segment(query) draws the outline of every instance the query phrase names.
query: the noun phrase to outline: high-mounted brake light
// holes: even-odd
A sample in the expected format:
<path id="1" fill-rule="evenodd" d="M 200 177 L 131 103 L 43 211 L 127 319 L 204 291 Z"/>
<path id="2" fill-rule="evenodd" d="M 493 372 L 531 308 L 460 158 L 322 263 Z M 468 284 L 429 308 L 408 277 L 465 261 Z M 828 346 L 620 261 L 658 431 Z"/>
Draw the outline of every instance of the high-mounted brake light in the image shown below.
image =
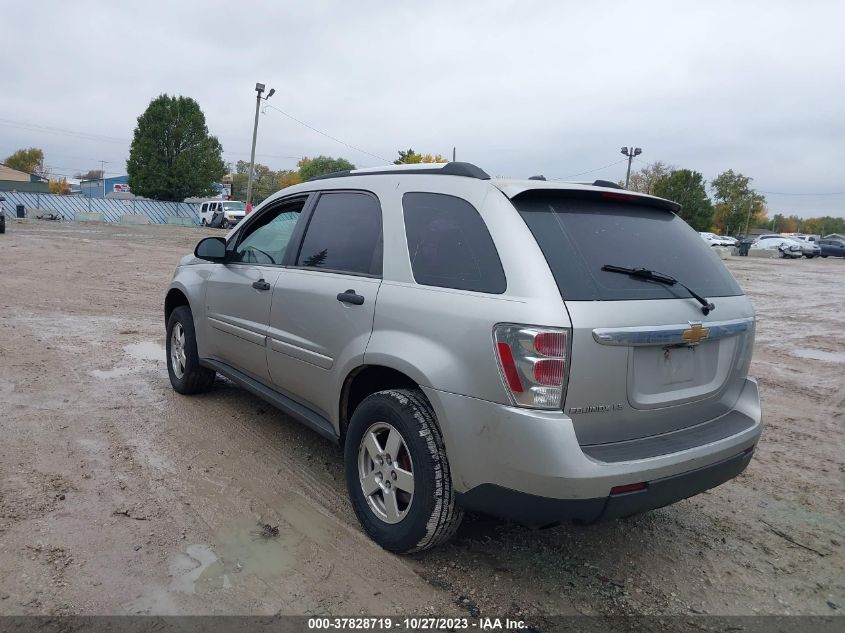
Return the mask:
<path id="1" fill-rule="evenodd" d="M 561 407 L 567 378 L 567 368 L 569 340 L 569 330 L 514 324 L 499 324 L 494 329 L 494 339 L 502 377 L 514 403 L 518 406 L 547 409 L 556 409 Z"/>
<path id="2" fill-rule="evenodd" d="M 637 197 L 633 196 L 620 193 L 606 192 L 602 192 L 601 195 L 602 198 L 621 200 L 628 201 L 635 200 Z"/>

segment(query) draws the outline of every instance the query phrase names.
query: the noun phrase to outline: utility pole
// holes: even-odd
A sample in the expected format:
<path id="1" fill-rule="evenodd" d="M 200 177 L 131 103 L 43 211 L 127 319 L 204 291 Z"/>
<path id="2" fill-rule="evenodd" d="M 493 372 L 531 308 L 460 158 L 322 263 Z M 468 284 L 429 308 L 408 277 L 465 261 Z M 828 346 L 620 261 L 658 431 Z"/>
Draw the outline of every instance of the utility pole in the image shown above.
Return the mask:
<path id="1" fill-rule="evenodd" d="M 747 215 L 745 230 L 746 237 L 748 234 L 750 222 L 750 217 L 753 209 L 754 199 L 754 194 L 752 191 L 750 195 L 749 207 Z"/>
<path id="2" fill-rule="evenodd" d="M 629 186 L 631 167 L 632 161 L 634 157 L 639 155 L 642 153 L 642 149 L 638 147 L 624 147 L 624 145 L 621 149 L 622 154 L 628 157 L 628 161 L 626 179 L 625 186 L 626 190 Z"/>
<path id="3" fill-rule="evenodd" d="M 250 168 L 248 178 L 248 186 L 245 204 L 251 205 L 252 188 L 254 175 L 255 153 L 259 115 L 260 104 L 262 99 L 262 94 L 266 86 L 261 83 L 256 83 L 255 89 L 257 93 L 253 135 L 252 142 Z M 264 100 L 269 99 L 276 91 L 271 88 Z"/>
<path id="4" fill-rule="evenodd" d="M 106 187 L 105 176 L 104 165 L 109 161 L 100 160 L 101 164 L 101 177 L 103 185 L 103 198 L 107 197 L 106 196 Z"/>

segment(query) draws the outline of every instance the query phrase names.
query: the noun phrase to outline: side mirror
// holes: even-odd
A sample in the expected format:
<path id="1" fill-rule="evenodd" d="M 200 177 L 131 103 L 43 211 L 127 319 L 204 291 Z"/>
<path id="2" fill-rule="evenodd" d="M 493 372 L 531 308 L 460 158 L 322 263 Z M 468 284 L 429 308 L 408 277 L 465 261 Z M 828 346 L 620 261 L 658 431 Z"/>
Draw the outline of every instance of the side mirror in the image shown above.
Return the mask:
<path id="1" fill-rule="evenodd" d="M 226 256 L 226 244 L 225 239 L 218 237 L 208 237 L 201 240 L 197 245 L 194 251 L 194 255 L 199 259 L 219 263 L 225 262 Z"/>

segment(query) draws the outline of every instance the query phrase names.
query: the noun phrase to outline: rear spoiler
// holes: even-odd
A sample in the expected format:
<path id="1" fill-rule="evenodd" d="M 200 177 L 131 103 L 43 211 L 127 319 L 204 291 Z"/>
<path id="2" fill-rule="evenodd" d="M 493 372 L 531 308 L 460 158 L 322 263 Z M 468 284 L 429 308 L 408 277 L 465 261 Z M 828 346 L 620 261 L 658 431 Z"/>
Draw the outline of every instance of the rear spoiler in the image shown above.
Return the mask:
<path id="1" fill-rule="evenodd" d="M 622 202 L 628 204 L 659 209 L 676 213 L 680 210 L 681 205 L 672 201 L 657 197 L 624 190 L 599 187 L 584 186 L 579 188 L 549 187 L 526 188 L 520 191 L 503 191 L 512 201 L 530 199 L 540 200 L 552 198 L 587 199 L 585 200 Z"/>

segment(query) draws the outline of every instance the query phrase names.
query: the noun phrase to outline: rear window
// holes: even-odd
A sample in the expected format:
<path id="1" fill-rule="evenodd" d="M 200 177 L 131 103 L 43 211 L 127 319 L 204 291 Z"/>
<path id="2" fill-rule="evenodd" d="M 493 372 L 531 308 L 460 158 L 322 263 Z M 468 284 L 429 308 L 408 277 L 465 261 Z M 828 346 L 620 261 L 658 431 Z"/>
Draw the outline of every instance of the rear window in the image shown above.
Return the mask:
<path id="1" fill-rule="evenodd" d="M 671 276 L 705 297 L 742 295 L 742 291 L 731 274 L 699 234 L 672 212 L 656 208 L 614 201 L 569 197 L 547 192 L 530 192 L 515 198 L 512 202 L 534 235 L 551 269 L 563 298 L 567 300 L 640 300 L 689 297 L 682 287 L 645 281 L 600 270 L 604 264 L 635 268 L 645 268 Z"/>

